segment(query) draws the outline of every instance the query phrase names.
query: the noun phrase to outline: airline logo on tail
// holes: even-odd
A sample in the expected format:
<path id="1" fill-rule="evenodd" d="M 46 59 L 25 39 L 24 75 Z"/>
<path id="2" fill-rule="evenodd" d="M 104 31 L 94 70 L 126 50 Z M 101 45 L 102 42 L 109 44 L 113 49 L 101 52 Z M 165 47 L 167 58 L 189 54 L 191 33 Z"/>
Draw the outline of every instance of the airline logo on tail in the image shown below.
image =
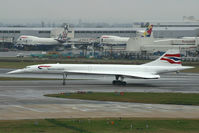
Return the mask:
<path id="1" fill-rule="evenodd" d="M 180 54 L 166 54 L 159 60 L 164 60 L 169 62 L 171 64 L 181 64 L 181 58 Z"/>
<path id="2" fill-rule="evenodd" d="M 143 34 L 142 38 L 143 37 L 150 37 L 152 32 L 153 25 L 149 25 L 146 30 Z"/>
<path id="3" fill-rule="evenodd" d="M 59 35 L 58 40 L 63 40 L 64 42 L 67 38 L 67 33 L 64 31 L 63 33 Z"/>
<path id="4" fill-rule="evenodd" d="M 65 25 L 64 27 L 64 31 L 60 34 L 59 35 L 57 39 L 55 39 L 61 43 L 65 43 L 67 41 L 67 37 L 68 33 L 69 25 Z"/>

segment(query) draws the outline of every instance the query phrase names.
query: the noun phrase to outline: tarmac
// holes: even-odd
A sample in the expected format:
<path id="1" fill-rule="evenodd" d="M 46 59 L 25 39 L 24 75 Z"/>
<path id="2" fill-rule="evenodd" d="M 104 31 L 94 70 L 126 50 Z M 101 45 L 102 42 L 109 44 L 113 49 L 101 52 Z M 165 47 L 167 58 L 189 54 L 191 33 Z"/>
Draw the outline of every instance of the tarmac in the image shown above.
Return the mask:
<path id="1" fill-rule="evenodd" d="M 88 75 L 72 75 L 67 78 L 71 79 L 73 80 L 67 80 L 65 86 L 62 85 L 62 80 L 52 80 L 8 81 L 0 81 L 0 120 L 34 119 L 53 118 L 90 118 L 113 117 L 137 117 L 160 118 L 199 118 L 199 106 L 178 105 L 152 104 L 131 103 L 119 102 L 93 101 L 89 100 L 67 99 L 52 98 L 43 96 L 45 94 L 50 94 L 66 92 L 88 91 L 97 92 L 168 92 L 195 93 L 199 93 L 199 74 L 187 73 L 183 73 L 177 74 L 173 73 L 171 74 L 161 75 L 161 78 L 157 80 L 129 79 L 124 79 L 128 82 L 127 86 L 113 86 L 111 83 L 114 77 L 95 76 Z M 9 69 L 0 69 L 0 76 L 11 76 L 4 73 L 11 70 Z M 19 75 L 22 77 L 30 77 L 34 75 Z M 52 78 L 61 78 L 61 75 L 56 75 Z M 48 75 L 43 75 L 44 78 L 50 76 Z M 38 78 L 42 75 L 37 75 Z"/>

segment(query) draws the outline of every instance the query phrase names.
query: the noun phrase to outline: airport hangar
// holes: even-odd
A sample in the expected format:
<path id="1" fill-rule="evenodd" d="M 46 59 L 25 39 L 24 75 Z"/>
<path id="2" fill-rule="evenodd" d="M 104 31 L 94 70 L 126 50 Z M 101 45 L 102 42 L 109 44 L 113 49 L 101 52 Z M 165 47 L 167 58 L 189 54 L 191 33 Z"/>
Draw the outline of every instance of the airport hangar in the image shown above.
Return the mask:
<path id="1" fill-rule="evenodd" d="M 40 28 L 22 27 L 0 27 L 0 47 L 3 48 L 12 48 L 19 37 L 19 36 L 24 35 L 30 35 L 40 37 L 51 38 L 49 37 L 55 38 L 57 37 L 59 33 L 64 29 L 60 28 L 44 27 Z M 159 24 L 161 23 L 155 23 L 154 25 L 153 32 L 153 36 L 156 38 L 170 38 L 191 37 L 195 37 L 199 36 L 199 22 L 195 23 L 189 23 L 183 22 L 185 23 L 165 23 Z M 71 28 L 68 33 L 68 37 L 72 39 L 76 38 L 79 39 L 84 38 L 82 39 L 89 38 L 97 38 L 103 35 L 112 35 L 124 37 L 136 37 L 137 30 L 138 31 L 143 31 L 147 28 L 142 28 L 134 26 L 134 29 L 132 25 L 132 28 L 103 28 Z"/>

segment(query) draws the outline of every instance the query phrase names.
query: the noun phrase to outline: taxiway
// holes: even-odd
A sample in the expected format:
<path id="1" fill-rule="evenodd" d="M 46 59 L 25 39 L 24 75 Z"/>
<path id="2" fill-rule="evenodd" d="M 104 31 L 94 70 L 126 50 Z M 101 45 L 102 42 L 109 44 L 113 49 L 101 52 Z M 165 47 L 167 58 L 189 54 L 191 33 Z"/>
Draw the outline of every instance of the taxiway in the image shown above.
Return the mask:
<path id="1" fill-rule="evenodd" d="M 67 92 L 87 91 L 100 92 L 121 92 L 171 92 L 194 93 L 199 93 L 199 74 L 185 73 L 176 74 L 172 73 L 173 74 L 162 75 L 162 79 L 154 80 L 128 79 L 126 80 L 128 84 L 127 86 L 114 86 L 110 83 L 115 77 L 104 77 L 88 76 L 87 79 L 80 80 L 81 77 L 86 77 L 82 74 L 79 78 L 76 74 L 68 77 L 74 80 L 67 80 L 65 87 L 62 84 L 62 80 L 53 80 L 13 81 L 0 81 L 0 120 L 21 119 L 31 119 L 54 118 L 75 118 L 108 117 L 135 117 L 172 118 L 199 118 L 199 106 L 170 105 L 148 104 L 131 103 L 113 102 L 98 101 L 65 99 L 52 98 L 43 96 L 45 94 L 49 94 Z M 0 76 L 5 76 L 7 74 L 1 73 Z M 62 78 L 59 74 L 56 78 Z M 21 75 L 22 77 L 26 77 L 26 75 Z M 0 71 L 3 72 L 5 71 L 3 70 Z M 45 76 L 49 77 L 48 75 Z"/>

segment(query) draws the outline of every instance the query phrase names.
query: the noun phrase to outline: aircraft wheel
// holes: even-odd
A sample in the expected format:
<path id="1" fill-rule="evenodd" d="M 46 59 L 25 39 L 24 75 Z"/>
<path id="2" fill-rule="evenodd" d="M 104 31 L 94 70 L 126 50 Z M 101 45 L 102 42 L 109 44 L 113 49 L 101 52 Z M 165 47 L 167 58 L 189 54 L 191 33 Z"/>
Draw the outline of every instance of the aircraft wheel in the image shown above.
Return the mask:
<path id="1" fill-rule="evenodd" d="M 115 80 L 111 82 L 113 83 L 111 84 L 116 85 L 121 85 L 126 86 L 127 83 L 123 81 L 117 80 Z"/>
<path id="2" fill-rule="evenodd" d="M 120 85 L 126 86 L 127 83 L 124 81 L 120 83 L 122 84 Z"/>
<path id="3" fill-rule="evenodd" d="M 112 82 L 113 85 L 116 85 L 117 83 L 116 79 L 115 81 L 114 79 Z"/>

